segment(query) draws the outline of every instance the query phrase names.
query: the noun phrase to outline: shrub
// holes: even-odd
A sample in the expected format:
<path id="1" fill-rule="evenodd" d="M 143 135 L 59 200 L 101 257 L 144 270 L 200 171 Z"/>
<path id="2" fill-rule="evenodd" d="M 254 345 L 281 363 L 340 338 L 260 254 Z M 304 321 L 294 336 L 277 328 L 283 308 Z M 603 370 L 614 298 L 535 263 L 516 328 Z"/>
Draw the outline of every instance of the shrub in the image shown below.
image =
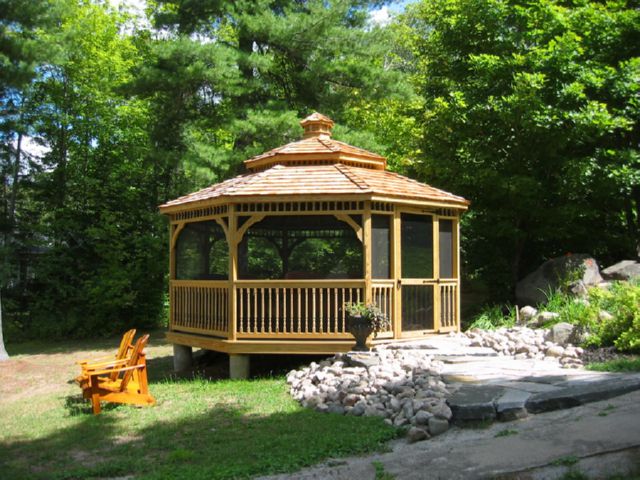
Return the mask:
<path id="1" fill-rule="evenodd" d="M 515 307 L 508 305 L 494 305 L 484 307 L 479 314 L 475 316 L 472 322 L 469 326 L 469 329 L 476 328 L 487 330 L 491 330 L 503 327 L 511 327 L 515 325 L 516 321 L 516 312 Z"/>
<path id="2" fill-rule="evenodd" d="M 560 316 L 544 325 L 546 327 L 556 323 L 565 322 L 578 325 L 584 325 L 586 320 L 597 320 L 597 315 L 598 311 L 594 305 L 572 295 L 559 290 L 555 290 L 547 294 L 547 303 L 536 306 L 539 311 L 545 310 L 558 313 Z"/>
<path id="3" fill-rule="evenodd" d="M 640 284 L 632 282 L 615 282 L 608 290 L 593 288 L 589 290 L 588 304 L 584 311 L 583 316 L 570 322 L 584 327 L 590 334 L 585 344 L 592 347 L 614 346 L 621 351 L 640 351 Z M 601 319 L 599 314 L 602 310 L 611 314 L 612 318 L 608 319 Z"/>

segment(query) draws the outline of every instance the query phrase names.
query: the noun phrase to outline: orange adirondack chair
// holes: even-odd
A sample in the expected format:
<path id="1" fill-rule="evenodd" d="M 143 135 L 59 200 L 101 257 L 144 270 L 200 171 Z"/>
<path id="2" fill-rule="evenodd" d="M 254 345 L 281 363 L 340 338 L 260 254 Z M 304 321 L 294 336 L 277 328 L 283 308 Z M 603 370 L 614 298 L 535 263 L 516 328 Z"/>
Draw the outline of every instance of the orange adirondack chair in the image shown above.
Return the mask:
<path id="1" fill-rule="evenodd" d="M 130 356 L 124 365 L 112 365 L 102 369 L 89 371 L 87 380 L 81 383 L 84 398 L 91 400 L 94 414 L 99 414 L 101 410 L 100 401 L 116 403 L 131 404 L 142 406 L 150 406 L 156 404 L 155 400 L 149 393 L 144 349 L 148 342 L 149 336 L 148 334 L 139 338 L 134 346 Z"/>
<path id="2" fill-rule="evenodd" d="M 133 349 L 133 339 L 137 329 L 132 329 L 124 333 L 117 352 L 116 351 L 115 357 L 104 357 L 88 360 L 83 360 L 76 362 L 81 368 L 81 374 L 74 380 L 82 387 L 88 380 L 91 371 L 100 370 L 111 366 L 124 365 L 129 357 Z M 116 372 L 112 372 L 112 380 L 116 380 Z"/>

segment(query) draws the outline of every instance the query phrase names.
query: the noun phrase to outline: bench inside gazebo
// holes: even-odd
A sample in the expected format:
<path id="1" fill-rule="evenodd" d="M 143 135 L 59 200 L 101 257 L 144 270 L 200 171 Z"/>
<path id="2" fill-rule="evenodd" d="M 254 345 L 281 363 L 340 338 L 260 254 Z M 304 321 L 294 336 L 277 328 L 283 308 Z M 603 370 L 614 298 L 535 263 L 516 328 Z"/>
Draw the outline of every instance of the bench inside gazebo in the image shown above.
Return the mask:
<path id="1" fill-rule="evenodd" d="M 391 327 L 378 335 L 374 342 L 408 339 L 459 330 L 459 218 L 469 205 L 465 199 L 386 170 L 386 160 L 378 155 L 331 139 L 332 120 L 316 112 L 302 121 L 304 138 L 245 161 L 247 173 L 164 204 L 159 209 L 170 218 L 170 320 L 167 338 L 174 346 L 174 360 L 178 369 L 188 364 L 192 347 L 229 353 L 232 378 L 247 375 L 249 355 L 258 353 L 327 354 L 350 350 L 355 341 L 345 328 L 345 302 L 375 303 L 391 319 Z"/>

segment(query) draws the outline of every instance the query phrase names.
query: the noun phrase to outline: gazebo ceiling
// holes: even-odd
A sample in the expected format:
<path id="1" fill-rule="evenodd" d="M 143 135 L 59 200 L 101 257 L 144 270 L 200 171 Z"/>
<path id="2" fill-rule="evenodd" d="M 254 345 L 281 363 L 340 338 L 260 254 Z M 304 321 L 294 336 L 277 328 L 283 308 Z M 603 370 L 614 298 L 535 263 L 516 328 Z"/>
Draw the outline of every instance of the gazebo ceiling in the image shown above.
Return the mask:
<path id="1" fill-rule="evenodd" d="M 309 195 L 333 197 L 345 195 L 368 196 L 379 196 L 410 200 L 433 201 L 459 207 L 466 208 L 469 202 L 463 198 L 384 169 L 387 161 L 382 156 L 330 139 L 333 122 L 326 116 L 315 113 L 300 122 L 305 132 L 303 139 L 280 147 L 245 161 L 247 168 L 253 171 L 168 202 L 159 207 L 165 213 L 185 209 L 213 201 L 231 201 L 251 197 L 271 198 L 282 196 L 299 196 L 302 201 Z"/>

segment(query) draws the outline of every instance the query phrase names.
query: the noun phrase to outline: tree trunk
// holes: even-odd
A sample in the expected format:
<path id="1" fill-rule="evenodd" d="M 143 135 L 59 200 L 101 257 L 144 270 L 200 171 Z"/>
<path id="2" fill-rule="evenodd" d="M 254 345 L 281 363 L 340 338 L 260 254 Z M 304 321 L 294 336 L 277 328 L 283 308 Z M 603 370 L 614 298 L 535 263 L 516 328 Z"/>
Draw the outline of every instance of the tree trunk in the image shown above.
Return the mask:
<path id="1" fill-rule="evenodd" d="M 9 357 L 6 351 L 4 344 L 2 328 L 2 312 L 1 291 L 0 293 L 0 361 L 3 361 L 8 360 Z"/>
<path id="2" fill-rule="evenodd" d="M 22 148 L 23 134 L 21 131 L 18 135 L 15 157 L 15 161 L 12 174 L 12 190 L 10 199 L 8 216 L 12 231 L 14 229 L 15 221 L 15 215 L 19 184 L 19 178 L 21 166 Z"/>

